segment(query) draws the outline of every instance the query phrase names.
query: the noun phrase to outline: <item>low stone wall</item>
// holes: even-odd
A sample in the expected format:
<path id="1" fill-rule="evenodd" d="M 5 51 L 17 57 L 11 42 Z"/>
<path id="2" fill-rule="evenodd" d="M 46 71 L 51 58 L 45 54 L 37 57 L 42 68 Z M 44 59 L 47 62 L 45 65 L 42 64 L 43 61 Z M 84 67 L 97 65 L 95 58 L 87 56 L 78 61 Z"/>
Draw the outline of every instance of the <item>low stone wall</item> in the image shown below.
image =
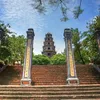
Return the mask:
<path id="1" fill-rule="evenodd" d="M 32 67 L 66 67 L 66 65 L 32 65 Z"/>
<path id="2" fill-rule="evenodd" d="M 100 74 L 100 65 L 93 65 L 93 66 Z"/>
<path id="3" fill-rule="evenodd" d="M 5 65 L 0 68 L 0 73 L 8 66 L 6 65 Z"/>

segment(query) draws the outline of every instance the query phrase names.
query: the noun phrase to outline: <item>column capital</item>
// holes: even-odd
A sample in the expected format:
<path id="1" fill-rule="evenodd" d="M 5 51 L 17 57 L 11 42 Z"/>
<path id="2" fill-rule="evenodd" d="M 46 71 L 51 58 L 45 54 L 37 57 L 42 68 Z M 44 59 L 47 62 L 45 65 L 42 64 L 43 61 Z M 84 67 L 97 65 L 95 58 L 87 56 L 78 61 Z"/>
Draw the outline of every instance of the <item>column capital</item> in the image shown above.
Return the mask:
<path id="1" fill-rule="evenodd" d="M 72 34 L 71 29 L 67 28 L 65 29 L 64 30 L 64 38 L 67 39 L 71 39 L 72 38 Z"/>
<path id="2" fill-rule="evenodd" d="M 34 31 L 32 28 L 29 28 L 27 32 L 26 30 L 27 35 L 28 36 L 26 37 L 31 39 L 35 36 Z"/>

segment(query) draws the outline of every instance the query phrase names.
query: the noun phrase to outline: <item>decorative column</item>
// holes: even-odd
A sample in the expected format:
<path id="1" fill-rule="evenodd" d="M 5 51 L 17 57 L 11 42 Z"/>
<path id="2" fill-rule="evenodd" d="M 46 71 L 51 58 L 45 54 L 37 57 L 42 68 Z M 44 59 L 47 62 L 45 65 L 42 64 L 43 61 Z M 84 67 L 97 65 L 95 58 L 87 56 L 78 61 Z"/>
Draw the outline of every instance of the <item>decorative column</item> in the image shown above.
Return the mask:
<path id="1" fill-rule="evenodd" d="M 31 85 L 31 70 L 32 62 L 32 58 L 33 44 L 34 34 L 35 36 L 34 31 L 31 27 L 30 29 L 28 29 L 27 33 L 27 37 L 26 48 L 24 60 L 23 73 L 21 81 L 21 85 L 25 85 L 26 86 Z"/>
<path id="2" fill-rule="evenodd" d="M 67 64 L 67 82 L 69 85 L 72 84 L 79 84 L 79 80 L 78 80 L 76 72 L 76 68 L 75 64 L 73 51 L 72 48 L 72 33 L 70 29 L 66 28 L 64 31 L 64 35 L 65 45 L 66 50 L 65 48 L 66 52 L 66 56 Z"/>

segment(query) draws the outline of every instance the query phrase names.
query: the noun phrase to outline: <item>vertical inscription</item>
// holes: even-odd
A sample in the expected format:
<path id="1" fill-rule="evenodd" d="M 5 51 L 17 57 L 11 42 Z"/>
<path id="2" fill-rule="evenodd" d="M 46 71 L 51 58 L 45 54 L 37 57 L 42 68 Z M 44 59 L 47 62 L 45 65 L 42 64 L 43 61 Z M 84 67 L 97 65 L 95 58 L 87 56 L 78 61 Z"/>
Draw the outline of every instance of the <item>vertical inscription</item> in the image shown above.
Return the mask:
<path id="1" fill-rule="evenodd" d="M 72 53 L 71 45 L 71 41 L 69 39 L 68 42 L 68 47 L 69 55 L 68 53 L 69 59 L 70 71 L 70 75 L 73 76 L 75 76 L 74 71 L 74 65 Z"/>
<path id="2" fill-rule="evenodd" d="M 72 84 L 77 84 L 75 83 L 79 84 L 79 81 L 77 77 L 76 71 L 76 67 L 74 61 L 74 56 L 72 48 L 72 34 L 71 29 L 67 28 L 64 30 L 64 35 L 65 43 L 66 51 L 67 65 L 68 69 L 67 67 L 67 76 L 68 74 L 67 78 L 67 82 L 69 85 Z"/>
<path id="3" fill-rule="evenodd" d="M 26 61 L 26 62 L 25 66 L 26 64 L 25 69 L 25 75 L 24 73 L 25 77 L 24 75 L 25 78 L 28 77 L 29 73 L 29 70 L 28 72 L 30 65 L 30 51 L 31 39 L 28 39 L 27 46 Z"/>

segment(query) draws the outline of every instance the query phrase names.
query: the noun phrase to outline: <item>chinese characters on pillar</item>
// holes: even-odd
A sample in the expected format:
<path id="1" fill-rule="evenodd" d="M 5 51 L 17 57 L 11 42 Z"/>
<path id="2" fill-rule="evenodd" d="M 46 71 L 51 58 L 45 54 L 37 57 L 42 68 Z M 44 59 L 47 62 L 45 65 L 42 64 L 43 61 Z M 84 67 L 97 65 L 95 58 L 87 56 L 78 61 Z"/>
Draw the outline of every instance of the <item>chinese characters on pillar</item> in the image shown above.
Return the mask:
<path id="1" fill-rule="evenodd" d="M 25 76 L 23 77 L 27 78 L 29 74 L 30 61 L 30 51 L 31 39 L 28 39 L 27 49 L 26 58 L 26 62 L 25 66 L 26 64 L 25 71 Z"/>
<path id="2" fill-rule="evenodd" d="M 70 70 L 70 74 L 73 78 L 75 76 L 74 69 L 74 67 L 73 57 L 72 53 L 71 42 L 72 41 L 68 40 L 68 47 L 69 55 L 68 53 L 69 58 L 68 56 L 69 60 Z"/>

